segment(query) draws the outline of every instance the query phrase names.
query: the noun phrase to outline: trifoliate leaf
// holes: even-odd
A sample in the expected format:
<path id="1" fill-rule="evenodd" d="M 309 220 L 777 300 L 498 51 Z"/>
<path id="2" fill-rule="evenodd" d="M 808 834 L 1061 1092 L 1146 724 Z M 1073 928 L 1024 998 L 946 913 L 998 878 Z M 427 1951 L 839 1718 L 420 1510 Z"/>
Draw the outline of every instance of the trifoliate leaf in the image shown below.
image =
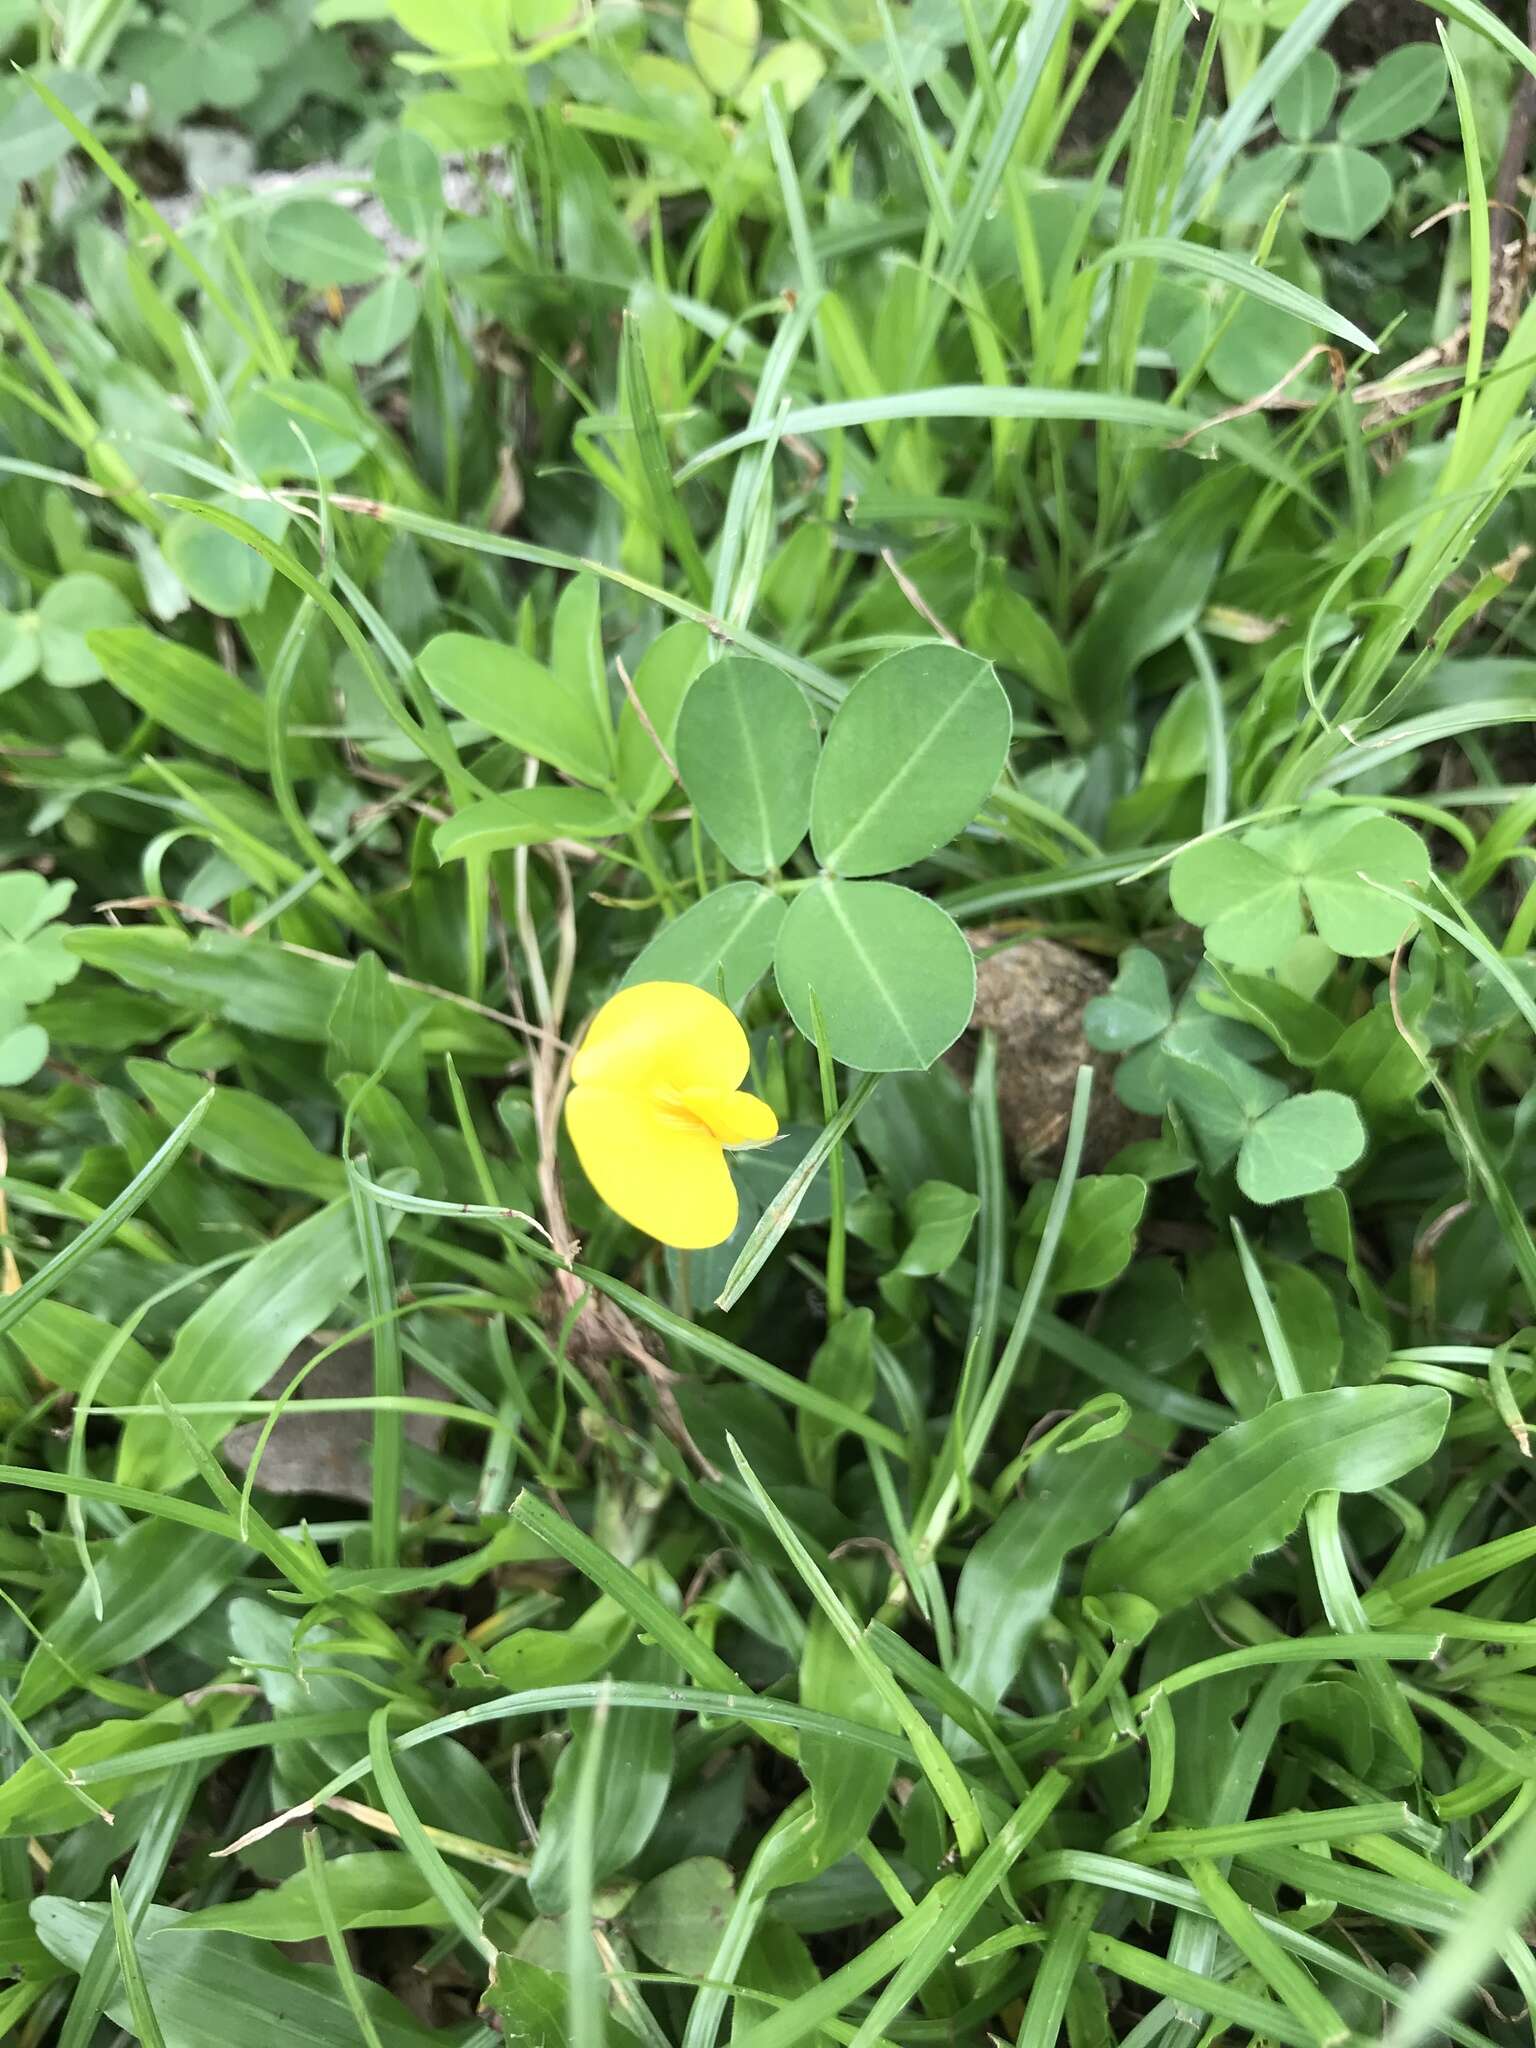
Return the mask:
<path id="1" fill-rule="evenodd" d="M 1122 955 L 1118 971 L 1110 992 L 1089 1002 L 1083 1012 L 1083 1030 L 1088 1043 L 1098 1050 L 1124 1052 L 1147 1043 L 1171 1023 L 1173 1014 L 1165 970 L 1156 955 L 1144 948 L 1132 947 Z"/>
<path id="2" fill-rule="evenodd" d="M 1428 854 L 1421 840 L 1407 825 L 1379 814 L 1339 806 L 1282 826 L 1256 828 L 1241 839 L 1213 838 L 1188 847 L 1175 861 L 1169 878 L 1174 906 L 1179 915 L 1204 928 L 1209 955 L 1251 973 L 1280 965 L 1303 932 L 1303 904 L 1310 909 L 1319 935 L 1335 952 L 1360 958 L 1391 952 L 1409 924 L 1409 913 L 1377 884 L 1399 889 L 1423 886 L 1429 874 Z"/>
<path id="3" fill-rule="evenodd" d="M 50 924 L 68 905 L 74 885 L 68 882 L 49 883 L 35 873 L 21 871 L 0 877 L 0 986 L 9 998 L 26 1005 L 42 1001 L 77 974 L 81 962 L 65 948 L 63 932 Z"/>
<path id="4" fill-rule="evenodd" d="M 1320 1192 L 1333 1186 L 1341 1173 L 1358 1161 L 1365 1148 L 1365 1129 L 1355 1105 L 1346 1096 L 1322 1090 L 1283 1101 L 1262 1116 L 1243 1142 L 1236 1171 L 1240 1189 L 1254 1201 L 1270 1204 Z"/>

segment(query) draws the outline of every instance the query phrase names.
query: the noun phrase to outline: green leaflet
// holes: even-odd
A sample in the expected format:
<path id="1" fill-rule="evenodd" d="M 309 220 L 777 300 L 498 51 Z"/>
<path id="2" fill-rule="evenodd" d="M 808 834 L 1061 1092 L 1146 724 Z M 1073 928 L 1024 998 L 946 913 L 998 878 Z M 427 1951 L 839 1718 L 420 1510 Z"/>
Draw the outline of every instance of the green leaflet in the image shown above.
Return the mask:
<path id="1" fill-rule="evenodd" d="M 136 1947 L 150 1999 L 168 2048 L 207 2048 L 214 2040 L 223 2048 L 272 2048 L 274 2015 L 281 2015 L 284 2048 L 357 2048 L 358 2030 L 332 1968 L 289 1963 L 265 1944 L 226 1934 L 177 1934 L 183 1916 L 168 1908 L 150 1907 L 135 1932 Z M 37 1900 L 33 1910 L 37 1932 L 50 1952 L 74 1969 L 81 1970 L 110 1911 L 106 1906 L 50 1897 Z M 362 1991 L 382 2048 L 417 2048 L 444 2035 L 422 2028 L 389 1993 L 364 1981 Z M 120 1989 L 107 2009 L 119 2026 L 129 2024 L 127 1996 Z"/>
<path id="2" fill-rule="evenodd" d="M 727 657 L 706 670 L 689 691 L 677 723 L 677 759 L 682 780 L 705 828 L 740 873 L 755 875 L 783 865 L 799 845 L 810 825 L 812 784 L 817 774 L 819 742 L 815 721 L 803 692 L 782 670 L 750 656 Z"/>
<path id="3" fill-rule="evenodd" d="M 138 626 L 99 629 L 88 636 L 88 644 L 109 682 L 141 710 L 205 751 L 216 753 L 248 769 L 265 769 L 268 759 L 262 701 L 213 660 Z"/>
<path id="4" fill-rule="evenodd" d="M 451 632 L 436 637 L 419 656 L 420 669 L 436 693 L 455 710 L 491 734 L 583 782 L 602 785 L 612 774 L 612 736 L 599 711 L 587 676 L 571 666 L 552 672 L 515 648 Z"/>
<path id="5" fill-rule="evenodd" d="M 658 930 L 624 977 L 623 987 L 646 981 L 687 981 L 721 996 L 730 1008 L 738 1008 L 772 965 L 776 939 L 786 913 L 785 901 L 755 883 L 742 881 L 715 890 Z"/>
<path id="6" fill-rule="evenodd" d="M 803 1035 L 814 1040 L 813 991 L 825 1023 L 828 1048 L 835 1059 L 867 1071 L 901 1071 L 930 1067 L 969 1023 L 974 1005 L 976 965 L 960 928 L 930 899 L 888 882 L 822 880 L 796 898 L 776 937 L 775 968 L 780 993 Z"/>
<path id="7" fill-rule="evenodd" d="M 1195 1453 L 1186 1467 L 1151 1488 L 1091 1554 L 1084 1583 L 1087 1593 L 1132 1592 L 1167 1613 L 1242 1576 L 1259 1556 L 1283 1543 L 1300 1522 L 1309 1500 L 1325 1490 L 1353 1493 L 1389 1485 L 1434 1454 L 1449 1418 L 1450 1398 L 1436 1388 L 1386 1386 L 1327 1389 L 1286 1399 L 1215 1437 Z"/>
<path id="8" fill-rule="evenodd" d="M 816 773 L 810 820 L 814 849 L 824 868 L 847 877 L 871 876 L 907 867 L 937 851 L 964 829 L 989 794 L 1006 760 L 1011 734 L 1009 703 L 990 665 L 958 649 L 935 643 L 913 647 L 878 663 L 852 688 L 831 725 Z"/>
<path id="9" fill-rule="evenodd" d="M 971 1547 L 959 1578 L 955 1606 L 957 1654 L 950 1676 L 986 1711 L 996 1707 L 1010 1687 L 1027 1648 L 1047 1618 L 1059 1588 L 1066 1559 L 1112 1526 L 1135 1480 L 1149 1465 L 1149 1455 L 1123 1437 L 1042 1459 L 1030 1471 L 1021 1498 L 1011 1502 Z"/>
<path id="10" fill-rule="evenodd" d="M 343 1929 L 408 1926 L 435 1927 L 447 1925 L 447 1915 L 408 1856 L 398 1853 L 360 1852 L 328 1858 L 324 1878 L 332 1909 Z M 309 1873 L 299 1871 L 276 1886 L 236 1900 L 186 1913 L 172 1932 L 238 1934 L 269 1942 L 297 1942 L 315 1939 L 323 1928 Z"/>

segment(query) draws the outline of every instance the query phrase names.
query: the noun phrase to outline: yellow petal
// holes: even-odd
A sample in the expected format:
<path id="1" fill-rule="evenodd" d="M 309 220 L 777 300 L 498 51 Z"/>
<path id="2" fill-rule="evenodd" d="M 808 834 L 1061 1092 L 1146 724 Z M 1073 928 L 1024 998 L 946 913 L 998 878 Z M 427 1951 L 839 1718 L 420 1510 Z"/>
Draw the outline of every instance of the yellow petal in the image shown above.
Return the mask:
<path id="1" fill-rule="evenodd" d="M 636 1228 L 677 1249 L 705 1249 L 723 1242 L 735 1228 L 739 1204 L 720 1141 L 704 1125 L 641 1094 L 584 1084 L 573 1089 L 566 1103 L 566 1126 L 583 1167 L 603 1202 Z"/>
<path id="2" fill-rule="evenodd" d="M 749 1050 L 746 1035 L 732 1011 L 709 992 L 689 984 L 653 981 L 623 990 L 600 1009 L 572 1066 L 573 1083 L 654 1094 L 698 1088 L 729 1092 L 737 1088 L 749 1069 Z"/>
<path id="3" fill-rule="evenodd" d="M 683 1106 L 701 1121 L 724 1147 L 764 1143 L 778 1136 L 778 1120 L 770 1106 L 747 1092 L 692 1088 L 681 1091 L 680 1100 Z"/>

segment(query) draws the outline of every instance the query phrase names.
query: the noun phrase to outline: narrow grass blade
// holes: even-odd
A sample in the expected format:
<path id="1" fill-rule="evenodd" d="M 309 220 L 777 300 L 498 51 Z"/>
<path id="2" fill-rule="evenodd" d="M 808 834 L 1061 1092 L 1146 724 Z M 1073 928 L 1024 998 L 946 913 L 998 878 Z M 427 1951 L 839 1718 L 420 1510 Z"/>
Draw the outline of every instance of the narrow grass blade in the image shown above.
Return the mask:
<path id="1" fill-rule="evenodd" d="M 1383 2038 L 1387 2048 L 1414 2048 L 1442 2030 L 1463 2004 L 1481 1989 L 1490 1962 L 1505 1952 L 1510 1941 L 1524 1943 L 1523 1925 L 1536 1892 L 1536 1813 L 1529 1813 L 1502 1851 L 1490 1878 L 1478 1891 L 1476 1901 L 1455 1932 L 1445 1938 L 1418 1982 L 1413 2003 L 1401 2009 Z"/>
<path id="2" fill-rule="evenodd" d="M 796 2048 L 814 2038 L 912 1951 L 913 1943 L 923 1943 L 939 1920 L 957 1880 L 941 1878 L 910 1915 L 866 1945 L 862 1952 L 823 1979 L 817 1986 L 784 2005 L 776 2014 L 738 2036 L 732 2048 Z"/>
<path id="3" fill-rule="evenodd" d="M 1164 269 L 1184 270 L 1239 291 L 1279 312 L 1336 335 L 1369 354 L 1376 354 L 1376 344 L 1355 324 L 1314 295 L 1254 263 L 1215 247 L 1173 237 L 1149 237 L 1117 243 L 1098 260 L 1103 266 L 1148 259 Z"/>
<path id="4" fill-rule="evenodd" d="M 772 426 L 750 426 L 708 447 L 692 459 L 679 474 L 679 483 L 746 447 L 756 445 L 771 434 L 804 436 L 841 429 L 920 419 L 998 419 L 1103 422 L 1176 434 L 1191 431 L 1200 422 L 1176 408 L 1118 393 L 975 385 L 931 388 L 864 399 L 850 399 L 794 409 Z"/>
<path id="5" fill-rule="evenodd" d="M 851 2048 L 872 2048 L 912 2001 L 947 1956 L 956 1952 L 970 1923 L 1004 1885 L 1009 1872 L 1048 1820 L 1069 1788 L 1069 1780 L 1054 1768 L 1043 1773 L 1038 1783 L 993 1837 L 966 1875 L 948 1892 L 941 1914 L 930 1928 L 914 1934 L 907 1923 L 910 1946 L 887 1987 L 877 1997 L 852 2040 Z"/>
<path id="6" fill-rule="evenodd" d="M 886 1666 L 872 1653 L 863 1633 L 755 1474 L 733 1437 L 730 1449 L 749 1493 L 803 1581 L 877 1694 L 889 1708 L 906 1735 L 935 1794 L 949 1816 L 961 1854 L 968 1857 L 980 1850 L 983 1830 L 974 1797 L 935 1735 L 896 1683 Z"/>
<path id="7" fill-rule="evenodd" d="M 110 1889 L 111 1914 L 118 1961 L 137 2037 L 143 2048 L 165 2048 L 165 2041 L 151 2002 L 118 1882 L 114 1875 Z"/>
<path id="8" fill-rule="evenodd" d="M 1224 1877 L 1211 1859 L 1195 1858 L 1188 1865 L 1190 1876 L 1204 1904 L 1230 1941 L 1311 2036 L 1325 2047 L 1347 2040 L 1351 2030 L 1337 2010 Z"/>
<path id="9" fill-rule="evenodd" d="M 353 1213 L 360 1241 L 372 1334 L 375 1396 L 383 1402 L 403 1398 L 405 1381 L 389 1246 L 378 1205 L 368 1199 L 349 1165 L 349 1185 Z M 370 1519 L 370 1557 L 374 1568 L 389 1568 L 398 1564 L 403 1492 L 402 1479 L 404 1416 L 398 1409 L 379 1408 L 373 1417 Z"/>
<path id="10" fill-rule="evenodd" d="M 211 1088 L 180 1122 L 146 1164 L 105 1208 L 61 1251 L 13 1293 L 0 1298 L 0 1336 L 17 1324 L 35 1303 L 46 1298 L 101 1246 L 109 1242 L 126 1221 L 136 1214 L 174 1166 L 215 1098 Z"/>
<path id="11" fill-rule="evenodd" d="M 303 1838 L 305 1868 L 321 1923 L 321 1931 L 345 1999 L 365 2048 L 382 2048 L 376 2024 L 362 1996 L 353 1964 L 331 1895 L 326 1875 L 326 1859 L 316 1830 L 308 1829 Z"/>
<path id="12" fill-rule="evenodd" d="M 479 1911 L 461 1881 L 451 1872 L 426 1832 L 405 1791 L 391 1752 L 388 1708 L 380 1708 L 369 1722 L 369 1767 L 385 1807 L 398 1830 L 403 1850 L 409 1855 L 467 1943 L 489 1962 L 494 1960 L 496 1949 L 484 1932 Z"/>
<path id="13" fill-rule="evenodd" d="M 723 1310 L 734 1306 L 792 1224 L 816 1176 L 872 1094 L 882 1077 L 878 1074 L 866 1074 L 847 1099 L 837 1108 L 751 1233 L 725 1282 L 716 1305 Z"/>

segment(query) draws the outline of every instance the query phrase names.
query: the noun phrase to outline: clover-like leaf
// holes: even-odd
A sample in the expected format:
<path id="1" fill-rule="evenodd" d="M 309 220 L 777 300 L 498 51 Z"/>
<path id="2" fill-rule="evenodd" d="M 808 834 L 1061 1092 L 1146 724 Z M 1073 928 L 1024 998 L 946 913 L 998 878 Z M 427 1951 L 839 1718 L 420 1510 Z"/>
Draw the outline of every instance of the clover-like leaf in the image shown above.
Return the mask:
<path id="1" fill-rule="evenodd" d="M 1285 1100 L 1261 1116 L 1242 1143 L 1237 1170 L 1238 1185 L 1251 1200 L 1270 1205 L 1333 1188 L 1340 1174 L 1358 1161 L 1365 1149 L 1366 1133 L 1358 1111 L 1350 1098 L 1325 1089 Z"/>
<path id="2" fill-rule="evenodd" d="M 1357 241 L 1382 219 L 1391 203 L 1393 192 L 1392 176 L 1376 157 L 1340 143 L 1319 147 L 1300 192 L 1300 215 L 1303 226 L 1316 236 L 1347 241 Z"/>
<path id="3" fill-rule="evenodd" d="M 1225 1057 L 1248 1063 L 1268 1057 L 1269 1046 L 1261 1033 L 1240 1022 L 1207 1012 L 1200 1004 L 1200 984 L 1196 982 L 1182 1001 L 1176 1018 L 1162 1033 L 1124 1058 L 1115 1073 L 1115 1091 L 1127 1107 L 1147 1115 L 1161 1115 L 1170 1100 L 1170 1061 L 1181 1059 L 1198 1067 L 1214 1063 Z"/>
<path id="4" fill-rule="evenodd" d="M 1393 141 L 1423 126 L 1436 113 L 1448 89 L 1449 78 L 1445 60 L 1435 43 L 1412 42 L 1386 55 L 1359 85 L 1339 119 L 1338 132 L 1343 143 L 1366 148 Z"/>
<path id="5" fill-rule="evenodd" d="M 0 985 L 7 997 L 24 1004 L 42 1001 L 77 974 L 81 961 L 66 949 L 62 930 L 51 926 L 72 897 L 74 884 L 67 882 L 50 883 L 28 870 L 0 876 Z"/>
<path id="6" fill-rule="evenodd" d="M 102 671 L 88 644 L 88 635 L 94 630 L 135 624 L 136 614 L 116 586 L 92 571 L 68 574 L 50 587 L 38 605 L 36 616 L 40 664 L 46 680 L 58 687 L 78 687 L 101 679 Z"/>
<path id="7" fill-rule="evenodd" d="M 355 286 L 374 283 L 390 270 L 389 254 L 354 214 L 332 201 L 319 198 L 300 198 L 288 201 L 273 213 L 267 225 L 267 253 L 274 267 L 285 278 L 310 287 Z"/>
<path id="8" fill-rule="evenodd" d="M 263 73 L 294 55 L 292 39 L 275 13 L 243 6 L 242 0 L 178 0 L 178 5 L 161 9 L 156 24 L 129 32 L 116 53 L 123 73 L 146 88 L 159 126 L 171 130 L 199 107 L 246 107 L 261 90 Z"/>
<path id="9" fill-rule="evenodd" d="M 1298 878 L 1281 856 L 1288 834 L 1259 830 L 1238 841 L 1230 837 L 1208 839 L 1187 848 L 1173 863 L 1169 880 L 1174 908 L 1180 916 L 1205 929 L 1205 945 L 1212 956 L 1249 971 L 1275 965 L 1304 929 Z"/>
<path id="10" fill-rule="evenodd" d="M 27 1016 L 27 1005 L 39 1003 L 80 972 L 80 961 L 63 946 L 63 932 L 52 922 L 74 894 L 74 883 L 51 883 L 22 867 L 16 874 L 0 874 L 0 1087 L 17 1087 L 30 1080 L 47 1058 L 47 1030 Z"/>
<path id="11" fill-rule="evenodd" d="M 1262 226 L 1279 199 L 1294 183 L 1307 155 L 1301 146 L 1282 143 L 1238 161 L 1216 200 L 1223 226 Z"/>
<path id="12" fill-rule="evenodd" d="M 1327 51 L 1313 49 L 1302 59 L 1274 96 L 1272 111 L 1281 134 L 1291 143 L 1306 143 L 1316 137 L 1326 125 L 1332 113 L 1339 86 L 1339 68 Z"/>
<path id="13" fill-rule="evenodd" d="M 1083 1030 L 1088 1043 L 1097 1050 L 1123 1052 L 1148 1043 L 1172 1022 L 1173 1013 L 1166 973 L 1158 957 L 1145 948 L 1131 947 L 1122 956 L 1110 993 L 1090 1000 L 1083 1012 Z"/>
<path id="14" fill-rule="evenodd" d="M 400 233 L 423 242 L 443 215 L 444 203 L 441 165 L 436 151 L 419 135 L 406 128 L 394 128 L 384 137 L 373 160 L 374 191 Z"/>
<path id="15" fill-rule="evenodd" d="M 20 1003 L 0 1001 L 0 1087 L 16 1087 L 31 1079 L 43 1064 L 48 1052 L 48 1035 L 42 1027 L 28 1021 Z"/>
<path id="16" fill-rule="evenodd" d="M 262 607 L 270 590 L 274 571 L 271 564 L 243 539 L 218 528 L 189 511 L 172 519 L 161 545 L 167 564 L 197 604 L 219 617 L 240 618 Z M 208 502 L 213 509 L 232 513 L 273 541 L 281 541 L 290 517 L 281 505 L 271 500 L 248 501 L 231 494 L 217 494 Z"/>
<path id="17" fill-rule="evenodd" d="M 1429 878 L 1429 857 L 1423 842 L 1408 825 L 1372 812 L 1360 817 L 1347 812 L 1326 815 L 1303 828 L 1308 849 L 1303 884 L 1319 936 L 1339 954 L 1368 957 L 1388 953 L 1396 946 L 1410 920 L 1402 906 L 1373 885 L 1383 883 L 1399 888 L 1422 888 Z"/>
<path id="18" fill-rule="evenodd" d="M 738 102 L 749 115 L 760 112 L 764 98 L 770 90 L 777 90 L 787 112 L 796 112 L 808 99 L 826 73 L 826 59 L 813 43 L 800 38 L 793 38 L 774 45 L 755 66 L 750 76 L 738 94 Z"/>
<path id="19" fill-rule="evenodd" d="M 365 366 L 375 365 L 404 344 L 414 330 L 421 311 L 420 288 L 406 272 L 397 272 L 389 275 L 353 307 L 345 319 L 339 338 L 341 354 L 348 363 Z"/>
<path id="20" fill-rule="evenodd" d="M 297 474 L 311 481 L 316 473 L 332 479 L 344 476 L 361 460 L 374 434 L 365 416 L 338 391 L 309 379 L 280 379 L 249 386 L 232 408 L 233 439 L 241 457 L 266 482 Z M 279 539 L 287 520 L 269 525 L 251 515 L 265 501 L 235 498 L 228 501 L 230 510 Z"/>
<path id="21" fill-rule="evenodd" d="M 688 48 L 701 77 L 713 92 L 722 97 L 731 97 L 743 86 L 752 68 L 761 34 L 761 21 L 756 0 L 689 0 L 685 16 L 685 32 Z"/>
<path id="22" fill-rule="evenodd" d="M 17 615 L 0 613 L 0 693 L 8 691 L 35 674 L 41 662 L 40 636 L 37 615 L 34 611 Z"/>
<path id="23" fill-rule="evenodd" d="M 1379 814 L 1339 806 L 1283 826 L 1257 828 L 1240 839 L 1209 839 L 1188 847 L 1174 862 L 1169 881 L 1177 913 L 1203 928 L 1210 956 L 1250 973 L 1279 965 L 1303 933 L 1303 902 L 1310 909 L 1319 935 L 1333 951 L 1355 958 L 1391 952 L 1410 921 L 1402 906 L 1382 888 L 1422 887 L 1429 874 L 1428 854 L 1421 840 L 1407 825 Z"/>
<path id="24" fill-rule="evenodd" d="M 1214 1034 L 1200 1029 L 1196 1019 L 1181 1020 L 1166 1034 L 1161 1047 L 1163 1062 L 1160 1073 L 1166 1103 L 1176 1107 L 1190 1127 L 1204 1158 L 1213 1169 L 1227 1165 L 1259 1121 L 1287 1096 L 1285 1083 L 1226 1048 Z"/>

